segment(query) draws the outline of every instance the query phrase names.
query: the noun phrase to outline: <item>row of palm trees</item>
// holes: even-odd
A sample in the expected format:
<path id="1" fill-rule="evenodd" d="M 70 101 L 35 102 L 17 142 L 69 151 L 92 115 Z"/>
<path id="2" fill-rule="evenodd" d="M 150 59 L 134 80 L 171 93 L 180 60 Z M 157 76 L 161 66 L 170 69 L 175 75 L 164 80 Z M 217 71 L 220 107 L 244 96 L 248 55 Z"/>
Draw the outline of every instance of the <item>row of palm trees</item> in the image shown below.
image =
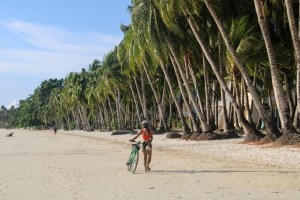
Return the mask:
<path id="1" fill-rule="evenodd" d="M 279 144 L 296 144 L 300 142 L 299 127 L 300 99 L 300 58 L 299 27 L 299 2 L 290 0 L 225 0 L 132 0 L 132 5 L 128 7 L 131 14 L 131 25 L 121 25 L 121 29 L 124 33 L 124 38 L 118 46 L 104 57 L 102 62 L 96 60 L 80 73 L 71 72 L 64 80 L 51 79 L 43 82 L 26 101 L 21 101 L 15 115 L 11 119 L 11 125 L 23 126 L 21 118 L 26 116 L 19 110 L 30 107 L 28 101 L 32 102 L 32 115 L 36 117 L 35 123 L 60 126 L 66 128 L 81 128 L 89 131 L 95 129 L 122 129 L 136 127 L 143 118 L 149 119 L 160 131 L 168 131 L 172 128 L 181 126 L 184 138 L 200 140 L 237 136 L 233 130 L 240 130 L 246 134 L 245 142 L 275 142 Z M 260 120 L 254 118 L 253 112 L 257 112 Z M 224 130 L 222 134 L 215 132 L 219 128 Z M 258 129 L 263 122 L 264 132 Z"/>

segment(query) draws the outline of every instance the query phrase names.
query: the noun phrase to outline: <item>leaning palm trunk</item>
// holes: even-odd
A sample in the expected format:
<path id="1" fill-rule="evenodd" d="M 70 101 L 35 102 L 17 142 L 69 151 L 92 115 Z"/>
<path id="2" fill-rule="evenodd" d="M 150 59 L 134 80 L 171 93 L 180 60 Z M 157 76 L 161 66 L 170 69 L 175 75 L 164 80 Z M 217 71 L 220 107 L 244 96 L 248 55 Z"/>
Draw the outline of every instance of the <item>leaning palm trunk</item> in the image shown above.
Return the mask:
<path id="1" fill-rule="evenodd" d="M 116 102 L 116 103 L 119 113 L 120 121 L 121 119 L 121 114 L 123 113 L 124 115 L 125 121 L 128 121 L 128 115 L 127 117 L 126 112 L 123 105 L 121 101 L 120 90 L 118 89 L 116 89 L 114 94 L 114 92 L 111 93 L 114 98 Z M 112 88 L 111 91 L 113 91 Z M 121 128 L 123 128 L 122 126 Z M 122 110 L 122 113 L 121 112 Z"/>
<path id="2" fill-rule="evenodd" d="M 288 20 L 291 34 L 294 48 L 295 50 L 295 57 L 297 68 L 297 73 L 296 71 L 297 76 L 296 85 L 296 93 L 297 101 L 296 106 L 297 104 L 297 110 L 294 121 L 298 121 L 299 119 L 300 103 L 300 43 L 297 29 L 296 24 L 296 22 L 294 14 L 291 0 L 285 0 L 285 2 L 287 13 Z M 294 127 L 298 128 L 298 123 L 293 124 L 297 126 Z M 300 5 L 299 3 L 299 7 L 300 9 Z M 299 23 L 300 25 L 300 20 Z"/>
<path id="3" fill-rule="evenodd" d="M 78 105 L 77 108 L 77 112 L 78 120 L 80 125 L 80 129 L 84 129 L 85 127 L 84 119 L 80 108 L 80 105 Z"/>
<path id="4" fill-rule="evenodd" d="M 137 100 L 136 94 L 133 89 L 133 85 L 131 81 L 130 83 L 129 83 L 133 98 L 136 110 L 136 114 L 140 123 L 142 120 L 140 115 L 140 111 L 139 106 Z"/>
<path id="5" fill-rule="evenodd" d="M 200 119 L 201 127 L 202 125 L 202 130 L 204 133 L 209 132 L 211 132 L 211 128 L 207 122 L 204 116 L 204 115 L 200 110 L 195 99 L 194 95 L 191 90 L 190 85 L 186 77 L 187 76 L 184 76 L 182 69 L 180 65 L 180 63 L 176 56 L 175 51 L 173 47 L 168 40 L 168 45 L 170 50 L 171 50 L 172 55 L 173 55 L 175 60 L 178 67 L 178 69 L 183 80 L 185 85 L 185 87 L 188 93 L 190 99 L 194 107 L 194 108 Z"/>
<path id="6" fill-rule="evenodd" d="M 71 127 L 71 123 L 70 116 L 72 114 L 67 113 L 65 119 L 66 123 L 67 121 L 68 130 L 72 129 L 74 127 Z"/>
<path id="7" fill-rule="evenodd" d="M 244 80 L 243 82 L 242 80 L 243 88 L 245 106 L 244 108 L 246 113 L 246 119 L 251 123 L 249 124 L 254 124 L 254 123 L 251 116 L 251 110 L 249 105 L 249 101 L 248 94 L 245 84 Z"/>
<path id="8" fill-rule="evenodd" d="M 120 107 L 121 107 L 120 105 L 119 92 L 115 90 L 115 93 L 117 93 L 113 95 L 115 95 L 116 108 L 117 114 L 118 128 L 119 130 L 123 129 L 121 121 L 121 111 Z"/>
<path id="9" fill-rule="evenodd" d="M 103 130 L 105 126 L 104 123 L 104 117 L 103 117 L 101 109 L 99 109 L 98 116 L 98 125 L 101 131 L 102 130 Z"/>
<path id="10" fill-rule="evenodd" d="M 104 101 L 103 103 L 102 101 L 102 104 L 104 115 L 106 122 L 106 128 L 109 130 L 111 130 L 111 126 L 110 121 L 111 123 L 111 118 L 108 111 L 106 106 Z"/>
<path id="11" fill-rule="evenodd" d="M 232 127 L 229 122 L 228 113 L 227 114 L 226 99 L 225 94 L 221 86 L 220 87 L 220 93 L 222 105 L 223 117 L 224 123 L 224 127 L 223 125 L 224 132 L 228 132 Z M 219 55 L 219 65 L 220 75 L 223 77 L 225 77 L 225 71 L 223 63 L 224 61 L 224 50 L 223 45 L 221 39 L 222 39 L 219 30 L 218 33 L 218 41 L 219 47 L 218 45 Z"/>
<path id="12" fill-rule="evenodd" d="M 213 92 L 214 96 L 213 101 L 213 120 L 212 124 L 213 124 L 215 129 L 218 129 L 218 121 L 219 117 L 218 112 L 218 108 L 219 94 L 217 90 L 218 86 L 218 84 L 217 80 L 213 80 Z"/>
<path id="13" fill-rule="evenodd" d="M 194 86 L 196 93 L 198 101 L 198 105 L 201 112 L 203 113 L 203 108 L 201 99 L 197 85 L 197 82 L 195 74 L 190 63 L 188 63 L 188 67 L 190 74 L 191 75 Z"/>
<path id="14" fill-rule="evenodd" d="M 193 22 L 191 18 L 192 17 L 188 18 L 188 22 L 197 40 L 200 45 L 203 52 L 211 66 L 213 71 L 216 76 L 219 83 L 222 88 L 231 102 L 233 107 L 235 108 L 235 111 L 243 126 L 244 130 L 247 135 L 245 142 L 248 142 L 260 140 L 263 136 L 259 131 L 252 126 L 251 125 L 244 117 L 241 110 L 234 97 L 228 88 L 215 63 L 200 35 L 198 34 L 194 21 Z"/>
<path id="15" fill-rule="evenodd" d="M 243 103 L 242 105 L 241 100 L 240 95 L 241 97 L 239 90 L 238 79 L 237 74 L 237 70 L 234 65 L 232 68 L 232 79 L 233 79 L 232 81 L 234 93 L 234 95 L 238 104 L 240 107 L 243 113 Z M 236 128 L 240 130 L 239 121 L 236 116 L 236 114 L 234 114 L 234 119 Z"/>
<path id="16" fill-rule="evenodd" d="M 169 95 L 169 114 L 168 119 L 169 129 L 172 129 L 173 125 L 172 127 L 172 112 L 173 114 L 172 106 L 172 102 L 173 100 L 171 95 Z"/>
<path id="17" fill-rule="evenodd" d="M 71 113 L 73 120 L 71 118 L 71 123 L 73 121 L 75 125 L 75 129 L 79 129 L 80 125 L 78 120 L 77 119 L 76 111 L 72 110 Z"/>
<path id="18" fill-rule="evenodd" d="M 194 126 L 194 134 L 197 134 L 198 137 L 200 133 L 199 123 L 198 123 L 196 118 L 194 114 L 192 113 L 192 109 L 187 99 L 183 86 L 182 79 L 181 79 L 177 64 L 175 63 L 174 59 L 170 54 L 171 61 L 175 72 L 179 87 L 181 94 L 190 117 L 191 117 L 192 122 Z M 180 138 L 185 139 L 189 139 L 187 138 L 191 135 L 185 134 Z"/>
<path id="19" fill-rule="evenodd" d="M 252 84 L 252 82 L 248 72 L 246 68 L 240 59 L 229 38 L 228 34 L 226 33 L 221 21 L 217 14 L 215 12 L 209 0 L 204 0 L 205 3 L 214 20 L 217 25 L 220 32 L 224 40 L 227 47 L 234 59 L 237 65 L 237 66 L 241 72 L 242 76 L 253 99 L 253 101 L 258 111 L 261 118 L 264 122 L 266 127 L 266 132 L 269 139 L 267 139 L 273 141 L 280 136 L 282 136 L 277 127 L 273 126 L 273 125 L 265 109 L 261 103 L 260 100 L 258 93 Z"/>
<path id="20" fill-rule="evenodd" d="M 163 62 L 161 61 L 160 60 L 161 67 L 162 69 L 168 84 L 171 95 L 177 109 L 179 118 L 182 124 L 183 132 L 186 133 L 190 133 L 190 128 L 189 128 L 183 115 L 183 113 L 178 101 L 174 92 L 174 91 L 170 78 Z"/>
<path id="21" fill-rule="evenodd" d="M 294 121 L 293 123 L 294 127 L 298 128 L 300 125 L 299 118 L 300 110 L 300 106 L 298 103 L 298 99 L 300 98 L 300 70 L 298 67 L 297 70 L 297 86 L 296 90 L 297 96 L 296 95 L 297 99 L 297 104 L 296 102 L 297 108 L 295 114 Z M 298 37 L 300 40 L 300 20 L 298 20 Z M 300 16 L 300 3 L 299 6 L 298 10 L 299 10 L 298 16 Z M 299 107 L 297 106 L 299 105 Z M 297 118 L 296 116 L 297 114 Z"/>
<path id="22" fill-rule="evenodd" d="M 114 127 L 113 127 L 114 129 L 116 125 L 115 124 L 115 120 L 114 113 L 111 103 L 110 97 L 108 96 L 107 95 L 107 100 L 109 108 L 111 118 L 113 123 L 114 123 Z"/>
<path id="23" fill-rule="evenodd" d="M 271 75 L 272 79 L 272 83 L 275 96 L 276 103 L 278 107 L 279 116 L 281 121 L 282 128 L 284 133 L 289 133 L 294 131 L 290 118 L 289 107 L 287 103 L 285 95 L 282 84 L 281 83 L 280 77 L 280 73 L 275 57 L 275 53 L 272 44 L 269 31 L 269 28 L 266 21 L 266 18 L 262 10 L 261 0 L 254 0 L 257 16 L 261 30 L 265 43 L 269 60 L 270 64 Z"/>
<path id="24" fill-rule="evenodd" d="M 204 79 L 205 97 L 205 103 L 206 119 L 210 126 L 212 126 L 213 122 L 212 115 L 212 110 L 211 106 L 212 104 L 211 95 L 210 82 L 210 78 L 209 76 L 207 62 L 204 55 L 203 56 L 203 67 Z"/>
<path id="25" fill-rule="evenodd" d="M 151 88 L 154 95 L 155 100 L 158 106 L 160 120 L 162 120 L 165 130 L 166 131 L 168 132 L 169 130 L 164 118 L 164 112 L 162 108 L 162 104 L 161 106 L 160 101 L 159 99 L 156 91 L 153 84 L 146 67 L 143 59 L 142 65 L 149 83 Z"/>
<path id="26" fill-rule="evenodd" d="M 85 130 L 87 131 L 91 131 L 90 123 L 88 117 L 87 118 L 86 108 L 85 110 L 83 106 L 79 106 L 81 107 L 81 111 L 82 113 L 83 119 L 85 126 Z"/>
<path id="27" fill-rule="evenodd" d="M 146 115 L 147 117 L 147 108 L 146 110 L 144 105 L 143 100 L 139 86 L 139 83 L 138 85 L 137 80 L 135 76 L 134 77 L 134 81 L 136 89 L 136 90 L 138 94 L 139 101 L 141 105 L 144 118 L 145 118 Z"/>
<path id="28" fill-rule="evenodd" d="M 146 98 L 145 87 L 144 76 L 142 72 L 141 75 L 141 81 L 142 93 L 141 91 L 142 100 L 143 104 L 142 102 L 143 107 L 144 117 L 146 119 L 150 118 L 148 116 L 147 109 Z"/>
<path id="29" fill-rule="evenodd" d="M 163 113 L 164 114 L 160 117 L 164 118 L 163 120 L 159 120 L 159 126 L 158 124 L 159 130 L 165 130 L 164 124 L 163 121 L 164 120 L 167 125 L 166 121 L 167 123 L 165 116 L 166 100 L 165 102 L 166 94 L 166 87 L 167 83 L 165 79 L 164 78 L 164 83 L 163 90 L 161 98 L 161 103 L 160 103 Z M 167 128 L 169 129 L 168 126 Z"/>
<path id="30" fill-rule="evenodd" d="M 290 110 L 290 119 L 293 119 L 294 117 L 295 112 L 295 108 L 293 99 L 291 85 L 289 77 L 287 73 L 284 73 L 284 74 L 285 90 L 287 95 L 288 103 Z"/>

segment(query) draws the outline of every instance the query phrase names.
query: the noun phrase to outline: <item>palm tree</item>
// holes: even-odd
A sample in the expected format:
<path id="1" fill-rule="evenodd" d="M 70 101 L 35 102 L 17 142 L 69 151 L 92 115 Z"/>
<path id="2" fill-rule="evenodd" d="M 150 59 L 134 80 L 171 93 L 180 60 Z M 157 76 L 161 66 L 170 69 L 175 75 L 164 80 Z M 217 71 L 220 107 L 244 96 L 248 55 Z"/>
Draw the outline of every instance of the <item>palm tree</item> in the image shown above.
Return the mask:
<path id="1" fill-rule="evenodd" d="M 177 57 L 174 47 L 172 46 L 170 40 L 169 42 L 167 38 L 168 44 L 168 45 L 173 56 L 174 56 L 174 60 L 175 60 L 178 67 L 178 72 L 179 70 L 182 80 L 183 78 L 184 85 L 188 93 L 190 99 L 192 103 L 194 108 L 195 108 L 196 112 L 198 115 L 199 116 L 202 127 L 202 131 L 205 133 L 211 133 L 211 128 L 209 124 L 207 122 L 205 118 L 203 113 L 200 110 L 197 103 L 195 98 L 194 95 L 191 90 L 190 85 L 186 77 L 183 73 L 183 71 L 180 62 Z M 174 64 L 173 66 L 175 67 Z"/>
<path id="2" fill-rule="evenodd" d="M 175 41 L 179 42 L 178 38 L 177 38 L 169 31 L 165 22 L 170 17 L 166 16 L 163 21 L 160 15 L 156 16 L 155 19 L 160 21 L 155 23 L 160 25 L 160 27 L 156 25 L 157 33 L 155 34 L 158 34 L 158 39 L 161 41 L 163 37 L 166 41 L 166 45 L 162 43 L 162 45 L 167 47 L 171 52 L 171 57 L 172 55 L 178 68 L 179 74 L 180 74 L 183 81 L 189 97 L 195 110 L 198 115 L 199 116 L 203 132 L 206 133 L 212 134 L 210 125 L 207 122 L 205 118 L 203 113 L 200 110 L 197 103 L 193 93 L 192 92 L 190 84 L 187 79 L 183 72 L 183 68 L 178 56 L 175 50 Z M 154 11 L 157 11 L 159 6 L 163 6 L 162 2 L 158 2 L 157 5 L 154 3 L 152 4 Z M 177 26 L 177 31 L 179 30 L 179 26 Z M 161 13 L 163 9 L 160 8 Z M 164 16 L 162 13 L 161 15 Z"/>
<path id="3" fill-rule="evenodd" d="M 84 121 L 81 109 L 82 109 L 80 104 L 82 91 L 82 86 L 80 82 L 80 74 L 75 72 L 71 72 L 65 79 L 65 83 L 64 88 L 62 92 L 63 95 L 65 100 L 66 100 L 66 104 L 71 113 L 77 129 L 83 129 L 84 127 Z"/>
<path id="4" fill-rule="evenodd" d="M 164 112 L 160 103 L 160 101 L 157 92 L 155 88 L 151 76 L 150 78 L 150 73 L 147 68 L 146 66 L 146 62 L 149 62 L 148 56 L 145 53 L 144 57 L 139 55 L 139 50 L 136 42 L 133 37 L 134 36 L 132 32 L 132 26 L 129 26 L 126 30 L 123 43 L 126 49 L 122 51 L 126 51 L 128 55 L 126 57 L 122 58 L 121 54 L 122 50 L 120 48 L 119 59 L 123 65 L 124 64 L 126 63 L 133 73 L 134 78 L 137 70 L 138 68 L 142 72 L 140 73 L 145 73 L 149 84 L 154 95 L 155 100 L 158 106 L 159 114 L 160 118 L 163 123 L 165 131 L 168 131 L 168 127 L 166 122 L 164 118 Z M 140 104 L 143 105 L 144 109 L 144 115 L 147 119 L 147 114 L 146 103 L 143 101 L 146 101 L 146 98 L 144 98 L 140 97 Z M 138 67 L 139 65 L 143 67 L 141 69 Z M 136 84 L 136 77 L 134 79 Z M 137 88 L 138 93 L 140 93 L 138 89 Z M 136 86 L 138 88 L 138 83 Z M 138 110 L 138 106 L 136 106 L 137 108 Z M 140 121 L 141 123 L 141 118 Z"/>
<path id="5" fill-rule="evenodd" d="M 177 77 L 178 85 L 180 89 L 180 93 L 181 93 L 185 106 L 186 107 L 189 114 L 190 117 L 191 115 L 192 122 L 194 126 L 193 134 L 194 133 L 199 136 L 200 132 L 199 124 L 198 122 L 195 115 L 193 113 L 191 105 L 189 103 L 184 90 L 181 75 L 178 68 L 179 68 L 174 60 L 174 59 L 171 55 L 170 59 L 171 57 L 172 64 L 175 71 L 176 77 Z M 186 139 L 190 136 L 186 134 L 184 135 L 183 135 L 182 139 Z"/>
<path id="6" fill-rule="evenodd" d="M 263 47 L 263 43 L 260 39 L 260 32 L 257 31 L 257 25 L 249 20 L 249 16 L 240 16 L 242 17 L 237 17 L 233 19 L 228 23 L 229 29 L 228 31 L 230 39 L 240 58 L 247 64 L 246 66 L 248 71 L 250 75 L 254 73 L 252 69 L 257 65 L 257 62 L 264 61 L 265 55 Z M 248 105 L 243 106 L 242 96 L 248 98 L 248 92 L 245 83 L 240 74 L 234 60 L 229 51 L 226 51 L 225 63 L 226 63 L 229 74 L 232 81 L 235 89 L 235 93 L 240 104 L 246 112 L 248 120 L 250 120 L 252 125 L 251 113 L 249 108 L 248 101 L 244 103 Z M 223 42 L 220 40 L 221 44 Z"/>
<path id="7" fill-rule="evenodd" d="M 254 0 L 257 16 L 258 20 L 262 33 L 265 43 L 267 51 L 270 64 L 270 68 L 272 76 L 272 81 L 275 98 L 278 109 L 279 115 L 281 122 L 282 129 L 285 134 L 290 134 L 294 132 L 295 132 L 295 130 L 291 122 L 289 112 L 289 107 L 287 103 L 287 102 L 280 77 L 280 72 L 276 61 L 275 54 L 271 40 L 270 35 L 269 28 L 267 24 L 266 18 L 263 12 L 260 0 Z"/>
<path id="8" fill-rule="evenodd" d="M 99 78 L 98 89 L 102 90 L 103 91 L 104 90 L 113 97 L 116 103 L 117 118 L 118 126 L 119 129 L 124 129 L 121 117 L 122 113 L 124 114 L 125 121 L 128 121 L 125 110 L 124 106 L 121 101 L 120 90 L 122 86 L 124 87 L 125 78 L 121 73 L 119 63 L 117 57 L 117 48 L 116 48 L 108 54 L 107 55 L 104 59 L 102 66 L 98 71 Z"/>
<path id="9" fill-rule="evenodd" d="M 296 62 L 297 68 L 296 75 L 297 73 L 296 88 L 297 106 L 297 112 L 300 113 L 300 43 L 297 28 L 296 21 L 291 0 L 286 0 L 283 2 L 285 2 L 287 13 L 288 20 L 291 34 L 294 48 L 295 52 Z M 295 114 L 296 121 L 298 121 L 299 115 L 298 113 L 296 116 Z"/>
<path id="10" fill-rule="evenodd" d="M 118 60 L 122 68 L 122 72 L 125 76 L 129 78 L 132 77 L 136 78 L 136 73 L 134 66 L 136 65 L 133 66 L 128 63 L 130 63 L 129 58 L 130 60 L 130 55 L 131 41 L 127 41 L 131 39 L 128 35 L 129 35 L 129 29 L 131 28 L 126 28 L 126 30 L 124 33 L 125 35 L 123 40 L 119 45 L 117 51 Z M 138 118 L 139 122 L 141 122 L 142 121 L 140 107 L 139 105 L 143 105 L 141 101 L 138 102 L 138 97 L 134 88 L 134 81 L 129 81 L 129 84 L 131 92 L 133 97 L 136 110 L 136 114 Z"/>
<path id="11" fill-rule="evenodd" d="M 223 125 L 224 132 L 227 132 L 233 128 L 231 124 L 229 122 L 228 114 L 227 110 L 226 101 L 225 93 L 220 85 L 220 93 L 222 105 L 222 109 L 223 115 L 224 127 Z M 225 69 L 223 64 L 224 60 L 224 51 L 222 39 L 219 30 L 218 33 L 218 42 L 219 60 L 219 67 L 220 75 L 223 77 L 225 77 Z"/>
<path id="12" fill-rule="evenodd" d="M 252 83 L 252 81 L 247 70 L 244 65 L 237 53 L 235 48 L 234 48 L 230 39 L 223 26 L 220 18 L 215 11 L 212 4 L 210 0 L 204 0 L 204 2 L 206 6 L 211 14 L 221 34 L 228 49 L 233 57 L 234 60 L 241 73 L 249 91 L 252 97 L 254 103 L 263 121 L 265 122 L 268 139 L 265 139 L 267 143 L 267 141 L 273 141 L 281 135 L 279 131 L 272 123 L 265 109 L 260 101 L 260 98 L 257 92 Z"/>
<path id="13" fill-rule="evenodd" d="M 245 131 L 248 137 L 244 140 L 247 141 L 254 141 L 258 140 L 264 136 L 253 127 L 249 123 L 244 117 L 240 108 L 232 94 L 228 88 L 226 83 L 220 73 L 212 57 L 209 52 L 209 51 L 200 35 L 197 30 L 195 20 L 194 22 L 193 16 L 189 15 L 188 20 L 188 22 L 196 38 L 199 43 L 204 54 L 211 66 L 213 71 L 217 78 L 219 83 L 222 87 L 224 91 L 234 107 L 239 119 L 242 123 Z M 187 11 L 184 11 L 186 16 L 188 16 Z"/>
<path id="14" fill-rule="evenodd" d="M 183 113 L 176 96 L 174 92 L 174 89 L 166 67 L 166 63 L 165 61 L 168 57 L 165 50 L 166 46 L 163 45 L 162 36 L 160 33 L 161 29 L 160 25 L 162 25 L 161 21 L 158 21 L 159 13 L 153 2 L 139 0 L 133 2 L 132 20 L 132 24 L 133 28 L 136 32 L 136 37 L 138 40 L 138 44 L 141 49 L 141 52 L 143 52 L 147 49 L 152 58 L 156 61 L 157 65 L 161 67 L 167 81 L 171 95 L 176 106 L 180 120 L 183 126 L 183 131 L 189 134 L 190 130 L 183 115 Z M 143 11 L 148 10 L 148 13 Z"/>

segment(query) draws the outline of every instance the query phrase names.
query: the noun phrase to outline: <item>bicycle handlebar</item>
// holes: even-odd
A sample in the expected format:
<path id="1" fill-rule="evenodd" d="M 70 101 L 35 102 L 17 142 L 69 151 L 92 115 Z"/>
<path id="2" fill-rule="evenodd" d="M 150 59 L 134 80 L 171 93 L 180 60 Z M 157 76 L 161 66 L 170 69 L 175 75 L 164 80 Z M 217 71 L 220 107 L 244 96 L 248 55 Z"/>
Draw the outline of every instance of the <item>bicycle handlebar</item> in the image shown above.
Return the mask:
<path id="1" fill-rule="evenodd" d="M 141 141 L 138 141 L 138 142 L 134 140 L 129 140 L 129 141 L 137 144 L 141 144 Z"/>

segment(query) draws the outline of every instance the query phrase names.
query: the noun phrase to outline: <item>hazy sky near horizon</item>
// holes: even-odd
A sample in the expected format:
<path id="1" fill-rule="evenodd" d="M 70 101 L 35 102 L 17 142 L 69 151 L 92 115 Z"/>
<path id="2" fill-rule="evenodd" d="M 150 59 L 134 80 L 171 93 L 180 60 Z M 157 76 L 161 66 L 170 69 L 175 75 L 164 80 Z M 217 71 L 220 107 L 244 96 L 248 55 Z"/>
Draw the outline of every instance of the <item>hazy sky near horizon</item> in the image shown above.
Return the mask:
<path id="1" fill-rule="evenodd" d="M 10 107 L 10 105 L 17 105 L 20 99 L 25 99 L 34 92 L 34 89 L 38 87 L 42 81 L 52 78 L 65 78 L 71 71 L 80 72 L 82 68 L 87 68 L 92 63 L 94 59 L 102 60 L 103 56 L 114 48 L 123 39 L 123 34 L 120 29 L 121 24 L 128 25 L 130 22 L 130 15 L 126 8 L 131 4 L 131 0 L 37 0 L 10 0 L 8 1 L 1 1 L 0 14 L 0 106 Z"/>

